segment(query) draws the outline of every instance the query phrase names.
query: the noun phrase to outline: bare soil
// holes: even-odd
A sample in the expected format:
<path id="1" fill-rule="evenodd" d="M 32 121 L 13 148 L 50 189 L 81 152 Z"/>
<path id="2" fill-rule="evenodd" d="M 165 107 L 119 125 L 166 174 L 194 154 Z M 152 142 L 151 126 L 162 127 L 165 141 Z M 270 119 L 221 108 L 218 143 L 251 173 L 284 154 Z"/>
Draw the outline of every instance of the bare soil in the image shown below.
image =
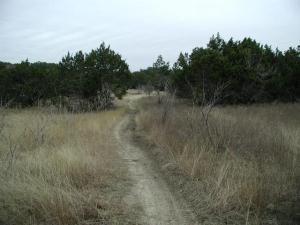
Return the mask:
<path id="1" fill-rule="evenodd" d="M 135 93 L 129 93 L 119 104 L 124 105 L 128 108 L 128 112 L 115 128 L 114 133 L 116 139 L 119 145 L 119 154 L 128 166 L 129 174 L 133 184 L 130 192 L 125 200 L 128 205 L 135 208 L 140 209 L 140 224 L 159 225 L 166 225 L 170 224 L 177 225 L 189 225 L 196 224 L 193 214 L 183 199 L 179 198 L 172 190 L 160 172 L 159 166 L 156 161 L 151 158 L 146 152 L 147 148 L 137 144 L 134 140 L 134 120 L 136 113 L 136 106 L 137 100 L 138 100 L 146 95 Z"/>

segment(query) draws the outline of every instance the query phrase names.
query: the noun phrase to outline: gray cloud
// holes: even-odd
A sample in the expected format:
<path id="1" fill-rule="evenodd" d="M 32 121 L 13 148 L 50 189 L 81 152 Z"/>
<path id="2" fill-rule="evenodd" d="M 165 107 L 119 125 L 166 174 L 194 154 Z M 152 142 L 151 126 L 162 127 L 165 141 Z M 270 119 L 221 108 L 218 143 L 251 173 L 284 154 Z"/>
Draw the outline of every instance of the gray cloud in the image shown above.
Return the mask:
<path id="1" fill-rule="evenodd" d="M 300 44 L 300 2 L 296 0 L 246 0 L 187 0 L 183 1 L 175 0 L 112 0 L 108 1 L 98 0 L 0 0 L 0 61 L 18 62 L 28 57 L 30 61 L 39 61 L 58 62 L 67 51 L 74 52 L 80 50 L 87 51 L 98 46 L 103 40 L 126 59 L 133 71 L 152 64 L 158 54 L 162 54 L 167 60 L 174 62 L 180 51 L 191 51 L 195 46 L 205 46 L 211 35 L 219 31 L 226 40 L 232 36 L 236 40 L 248 36 L 255 38 L 259 42 L 269 44 L 282 50 Z"/>

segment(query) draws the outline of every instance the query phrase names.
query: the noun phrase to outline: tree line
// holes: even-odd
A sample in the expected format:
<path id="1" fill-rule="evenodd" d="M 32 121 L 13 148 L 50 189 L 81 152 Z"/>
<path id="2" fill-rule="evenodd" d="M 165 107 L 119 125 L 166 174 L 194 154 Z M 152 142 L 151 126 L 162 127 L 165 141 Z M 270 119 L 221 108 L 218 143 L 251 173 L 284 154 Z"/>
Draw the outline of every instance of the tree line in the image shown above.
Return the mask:
<path id="1" fill-rule="evenodd" d="M 32 106 L 40 102 L 48 101 L 52 104 L 64 103 L 65 100 L 69 101 L 74 99 L 74 104 L 89 105 L 91 110 L 98 107 L 105 108 L 112 104 L 112 94 L 119 98 L 126 93 L 130 80 L 130 73 L 128 65 L 120 55 L 111 50 L 110 46 L 105 46 L 105 43 L 102 43 L 99 48 L 85 54 L 81 50 L 72 55 L 68 52 L 58 64 L 41 62 L 31 63 L 27 60 L 17 64 L 4 63 L 0 63 L 0 88 L 1 104 L 7 104 L 23 106 Z"/>
<path id="2" fill-rule="evenodd" d="M 125 60 L 117 53 L 103 43 L 98 48 L 86 53 L 79 51 L 74 54 L 67 53 L 58 64 L 41 62 L 31 63 L 26 60 L 16 64 L 0 62 L 0 105 L 8 104 L 22 106 L 32 106 L 40 103 L 61 104 L 71 100 L 77 105 L 92 110 L 112 106 L 112 96 L 120 98 L 125 94 L 128 88 L 138 88 L 142 87 L 149 92 L 155 90 L 160 91 L 165 90 L 166 86 L 176 92 L 179 97 L 188 98 L 199 104 L 205 99 L 212 98 L 219 87 L 224 87 L 219 103 L 230 104 L 283 101 L 297 101 L 300 97 L 300 49 L 290 48 L 284 52 L 273 50 L 270 46 L 261 44 L 250 38 L 245 38 L 241 41 L 235 41 L 231 38 L 227 42 L 218 34 L 211 37 L 206 47 L 194 48 L 191 53 L 181 53 L 172 67 L 160 55 L 153 65 L 140 71 L 131 73 Z"/>
<path id="3" fill-rule="evenodd" d="M 204 98 L 209 99 L 213 98 L 216 90 L 222 88 L 222 93 L 218 103 L 229 104 L 244 104 L 260 102 L 285 101 L 297 101 L 300 97 L 300 49 L 290 48 L 284 52 L 279 51 L 278 49 L 274 50 L 268 45 L 263 45 L 250 38 L 245 38 L 241 41 L 234 41 L 232 38 L 226 41 L 218 34 L 211 37 L 207 47 L 194 48 L 190 54 L 186 53 L 180 53 L 178 59 L 172 68 L 163 60 L 162 56 L 159 56 L 157 62 L 152 66 L 133 74 L 134 87 L 151 85 L 154 88 L 162 89 L 163 83 L 166 79 L 178 96 L 191 99 L 200 104 Z"/>

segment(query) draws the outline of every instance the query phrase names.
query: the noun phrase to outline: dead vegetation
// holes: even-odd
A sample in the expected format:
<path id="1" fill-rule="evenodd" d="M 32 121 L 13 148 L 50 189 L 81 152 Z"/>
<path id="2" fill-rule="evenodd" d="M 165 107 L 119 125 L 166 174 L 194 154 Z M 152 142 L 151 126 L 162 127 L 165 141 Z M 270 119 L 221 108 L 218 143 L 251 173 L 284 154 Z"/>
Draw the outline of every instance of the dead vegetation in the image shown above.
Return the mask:
<path id="1" fill-rule="evenodd" d="M 40 100 L 35 103 L 38 107 L 42 107 L 51 108 L 52 111 L 63 112 L 78 113 L 98 111 L 109 109 L 113 108 L 113 103 L 115 96 L 107 84 L 102 86 L 101 91 L 97 91 L 97 95 L 89 98 L 83 98 L 79 96 L 75 95 L 68 96 L 59 96 L 52 98 L 44 100 Z"/>
<path id="2" fill-rule="evenodd" d="M 146 132 L 151 140 L 168 154 L 171 163 L 175 163 L 191 180 L 193 188 L 188 188 L 186 195 L 191 196 L 190 200 L 195 207 L 196 212 L 203 224 L 296 224 L 299 220 L 300 160 L 300 129 L 299 104 L 268 104 L 244 106 L 211 107 L 211 104 L 195 107 L 181 103 L 166 94 L 162 104 L 158 104 L 156 98 L 148 98 L 143 100 L 138 119 L 138 123 Z"/>
<path id="3" fill-rule="evenodd" d="M 115 150 L 116 146 L 111 133 L 112 128 L 122 115 L 124 110 L 121 109 L 95 113 L 73 114 L 67 113 L 54 113 L 48 110 L 35 109 L 21 110 L 6 109 L 1 111 L 0 120 L 0 165 L 1 169 L 0 180 L 0 224 L 59 224 L 63 225 L 84 224 L 127 224 L 131 220 L 128 211 L 121 200 L 122 195 L 126 193 L 126 188 L 124 184 L 126 177 L 126 169 L 122 166 L 118 155 Z"/>

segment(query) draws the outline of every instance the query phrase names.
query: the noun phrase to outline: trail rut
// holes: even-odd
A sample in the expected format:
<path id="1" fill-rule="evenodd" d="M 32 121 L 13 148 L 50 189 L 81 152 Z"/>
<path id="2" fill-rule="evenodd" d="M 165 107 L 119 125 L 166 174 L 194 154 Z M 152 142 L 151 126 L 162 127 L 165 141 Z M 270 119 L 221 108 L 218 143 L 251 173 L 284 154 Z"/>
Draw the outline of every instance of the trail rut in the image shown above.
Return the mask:
<path id="1" fill-rule="evenodd" d="M 167 184 L 155 170 L 155 162 L 153 162 L 148 158 L 143 149 L 141 149 L 132 142 L 132 132 L 130 128 L 131 119 L 136 115 L 132 112 L 135 108 L 136 100 L 143 95 L 129 95 L 124 100 L 131 113 L 128 113 L 116 127 L 114 131 L 115 136 L 120 146 L 119 151 L 120 155 L 127 164 L 130 176 L 133 182 L 133 187 L 128 197 L 127 195 L 127 201 L 128 205 L 137 203 L 143 208 L 143 214 L 141 217 L 141 224 L 158 225 L 189 225 L 194 224 L 187 217 L 185 211 L 188 210 L 182 207 L 182 206 L 168 188 Z"/>

